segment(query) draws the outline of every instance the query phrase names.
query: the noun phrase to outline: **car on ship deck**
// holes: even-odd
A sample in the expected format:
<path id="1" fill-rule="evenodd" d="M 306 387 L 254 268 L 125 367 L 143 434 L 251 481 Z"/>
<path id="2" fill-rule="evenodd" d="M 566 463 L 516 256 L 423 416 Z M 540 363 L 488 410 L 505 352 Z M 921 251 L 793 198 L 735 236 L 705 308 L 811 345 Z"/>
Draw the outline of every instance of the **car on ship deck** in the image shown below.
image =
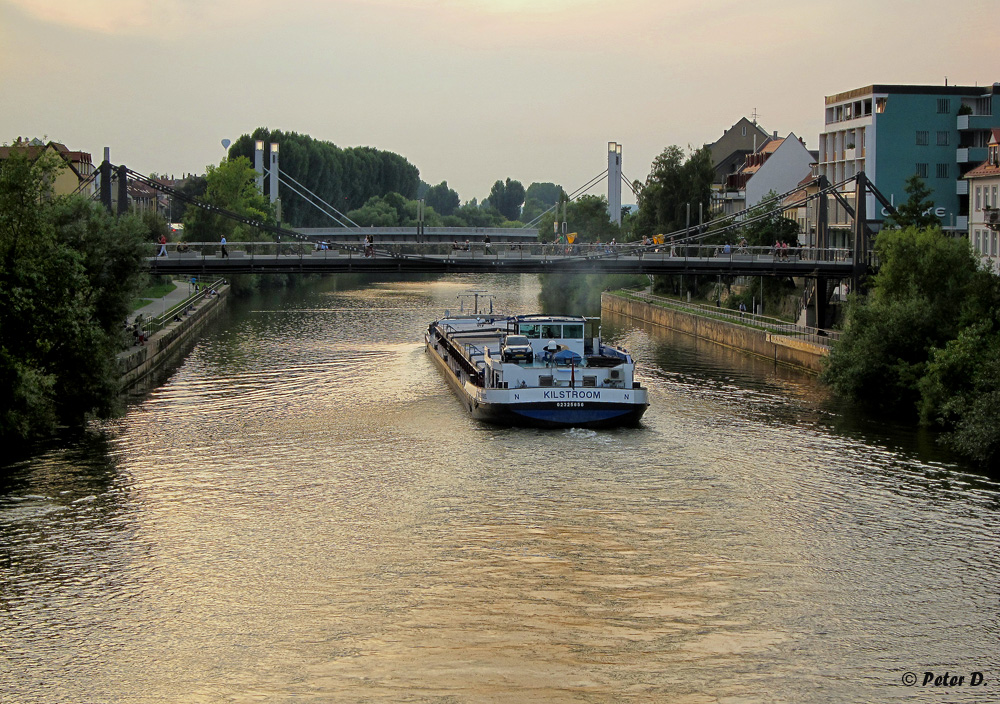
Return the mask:
<path id="1" fill-rule="evenodd" d="M 534 354 L 528 338 L 522 335 L 507 335 L 504 340 L 501 350 L 502 360 L 505 362 L 523 362 L 529 364 L 533 363 Z"/>

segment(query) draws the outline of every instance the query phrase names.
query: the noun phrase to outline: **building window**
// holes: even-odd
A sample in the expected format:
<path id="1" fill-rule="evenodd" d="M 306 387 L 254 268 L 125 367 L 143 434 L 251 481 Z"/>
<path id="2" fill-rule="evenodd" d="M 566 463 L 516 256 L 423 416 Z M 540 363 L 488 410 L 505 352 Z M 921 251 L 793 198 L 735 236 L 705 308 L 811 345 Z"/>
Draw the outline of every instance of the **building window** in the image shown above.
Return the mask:
<path id="1" fill-rule="evenodd" d="M 981 252 L 980 251 L 980 230 L 975 230 L 974 239 L 974 248 L 977 253 Z"/>
<path id="2" fill-rule="evenodd" d="M 981 203 L 982 187 L 977 186 L 975 190 L 975 210 L 977 211 L 981 210 Z"/>
<path id="3" fill-rule="evenodd" d="M 886 108 L 887 98 L 883 97 L 875 98 L 875 108 L 876 113 L 884 113 Z"/>
<path id="4" fill-rule="evenodd" d="M 998 203 L 998 187 L 993 185 L 992 190 L 992 194 L 991 203 L 993 208 L 996 208 Z"/>
<path id="5" fill-rule="evenodd" d="M 949 146 L 949 141 L 950 133 L 946 131 L 937 131 L 937 146 Z"/>
<path id="6" fill-rule="evenodd" d="M 929 144 L 929 131 L 916 131 L 916 145 L 921 146 L 925 146 Z"/>
<path id="7" fill-rule="evenodd" d="M 916 173 L 918 177 L 923 178 L 928 178 L 928 163 L 916 163 Z"/>
<path id="8" fill-rule="evenodd" d="M 742 136 L 746 136 L 747 132 L 747 129 L 745 125 L 743 125 L 742 128 Z"/>
<path id="9" fill-rule="evenodd" d="M 937 99 L 937 112 L 940 114 L 945 114 L 950 113 L 950 99 Z"/>
<path id="10" fill-rule="evenodd" d="M 939 163 L 936 166 L 936 178 L 948 178 L 949 174 L 949 166 L 946 162 L 945 164 Z"/>
<path id="11" fill-rule="evenodd" d="M 997 233 L 993 231 L 990 235 L 991 241 L 991 255 L 996 256 L 998 252 L 998 248 Z"/>

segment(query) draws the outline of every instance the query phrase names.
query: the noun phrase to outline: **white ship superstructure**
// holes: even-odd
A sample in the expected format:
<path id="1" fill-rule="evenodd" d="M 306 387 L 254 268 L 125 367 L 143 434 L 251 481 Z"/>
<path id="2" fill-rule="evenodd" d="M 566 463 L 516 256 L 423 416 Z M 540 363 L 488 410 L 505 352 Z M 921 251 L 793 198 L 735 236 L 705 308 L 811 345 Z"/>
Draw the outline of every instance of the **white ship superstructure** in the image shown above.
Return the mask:
<path id="1" fill-rule="evenodd" d="M 635 363 L 626 350 L 604 343 L 599 336 L 585 336 L 589 321 L 584 317 L 541 315 L 517 316 L 472 315 L 445 318 L 430 324 L 425 337 L 427 348 L 475 419 L 502 424 L 550 427 L 607 427 L 637 424 L 648 406 L 647 390 L 634 378 Z"/>

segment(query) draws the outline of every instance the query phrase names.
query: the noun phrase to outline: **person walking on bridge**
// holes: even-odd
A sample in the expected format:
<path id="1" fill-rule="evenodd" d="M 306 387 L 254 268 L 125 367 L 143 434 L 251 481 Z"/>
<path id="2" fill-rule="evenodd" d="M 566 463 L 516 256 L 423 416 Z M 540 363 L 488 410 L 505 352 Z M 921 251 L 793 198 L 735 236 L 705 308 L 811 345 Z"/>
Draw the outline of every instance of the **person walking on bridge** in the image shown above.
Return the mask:
<path id="1" fill-rule="evenodd" d="M 224 235 L 221 238 L 221 253 L 223 258 L 228 258 L 229 256 L 227 248 L 227 241 Z"/>

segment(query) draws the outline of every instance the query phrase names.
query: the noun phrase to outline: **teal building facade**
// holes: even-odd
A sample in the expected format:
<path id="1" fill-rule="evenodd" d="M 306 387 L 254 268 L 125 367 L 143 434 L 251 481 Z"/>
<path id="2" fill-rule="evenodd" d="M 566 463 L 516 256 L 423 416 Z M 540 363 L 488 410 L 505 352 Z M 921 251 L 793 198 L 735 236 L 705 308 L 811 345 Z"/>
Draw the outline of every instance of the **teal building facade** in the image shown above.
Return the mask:
<path id="1" fill-rule="evenodd" d="M 985 159 L 991 129 L 1000 125 L 1000 82 L 989 86 L 936 86 L 874 85 L 825 97 L 824 131 L 819 140 L 818 172 L 836 184 L 864 171 L 882 193 L 894 203 L 906 201 L 905 182 L 916 172 L 931 190 L 935 213 L 946 230 L 963 235 L 968 231 L 969 202 L 968 183 L 962 177 Z M 889 213 L 871 195 L 867 203 L 868 218 L 877 226 Z M 848 226 L 849 218 L 843 208 L 836 204 L 831 209 L 831 226 Z M 851 183 L 844 190 L 854 189 Z"/>

